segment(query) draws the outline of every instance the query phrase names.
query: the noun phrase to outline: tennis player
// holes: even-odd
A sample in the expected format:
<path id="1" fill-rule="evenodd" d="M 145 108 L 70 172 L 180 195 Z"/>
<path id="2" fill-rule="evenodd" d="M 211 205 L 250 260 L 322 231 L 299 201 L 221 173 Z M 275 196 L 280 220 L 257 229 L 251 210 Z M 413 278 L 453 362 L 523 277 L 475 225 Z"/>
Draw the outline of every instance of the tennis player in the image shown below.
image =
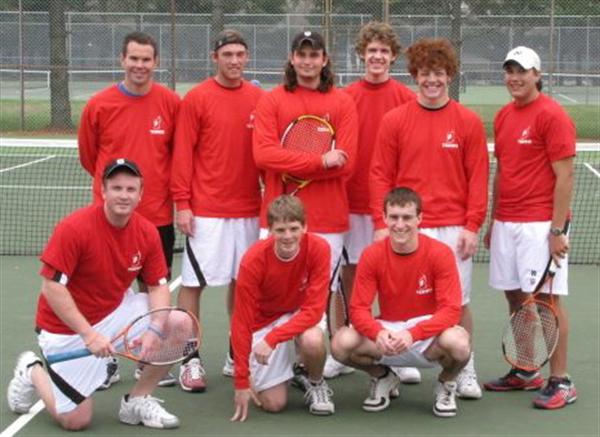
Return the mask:
<path id="1" fill-rule="evenodd" d="M 233 309 L 233 294 L 240 261 L 247 248 L 258 239 L 259 228 L 258 219 L 260 203 L 259 173 L 252 156 L 252 137 L 254 110 L 263 90 L 243 79 L 244 69 L 249 59 L 248 45 L 240 33 L 232 30 L 225 30 L 217 35 L 211 56 L 216 68 L 215 76 L 207 79 L 188 92 L 182 102 L 177 124 L 171 186 L 176 208 L 176 226 L 187 238 L 182 264 L 182 285 L 178 297 L 178 306 L 198 315 L 200 310 L 200 297 L 205 286 L 229 285 L 226 306 L 230 316 Z M 186 391 L 201 392 L 206 388 L 205 373 L 200 356 L 193 356 L 181 366 L 179 380 L 181 388 Z M 233 375 L 231 356 L 227 355 L 223 374 Z"/>
<path id="2" fill-rule="evenodd" d="M 308 230 L 316 233 L 329 242 L 331 250 L 331 271 L 332 277 L 342 253 L 344 234 L 349 229 L 348 212 L 348 200 L 346 184 L 354 169 L 358 131 L 358 123 L 355 105 L 350 96 L 334 87 L 334 77 L 323 37 L 317 32 L 305 31 L 299 33 L 293 38 L 285 72 L 284 84 L 275 88 L 262 99 L 257 107 L 254 137 L 254 157 L 259 168 L 264 171 L 264 193 L 261 211 L 261 233 L 266 234 L 266 210 L 271 201 L 283 192 L 282 174 L 288 173 L 294 176 L 311 179 L 311 183 L 297 192 L 297 196 L 301 199 L 306 210 L 306 219 Z M 281 148 L 281 140 L 288 125 L 298 117 L 307 114 L 315 115 L 328 121 L 335 130 L 336 148 L 320 156 L 313 156 Z M 337 282 L 332 279 L 332 288 Z M 353 369 L 344 369 L 346 373 Z"/>
<path id="3" fill-rule="evenodd" d="M 267 211 L 269 237 L 256 243 L 246 254 L 242 260 L 237 283 L 235 305 L 231 327 L 235 364 L 234 386 L 235 390 L 234 403 L 235 411 L 231 421 L 243 421 L 247 418 L 249 402 L 255 392 L 257 402 L 265 411 L 278 412 L 287 405 L 288 381 L 294 376 L 295 344 L 308 374 L 308 385 L 305 397 L 310 413 L 317 415 L 330 415 L 334 413 L 334 405 L 331 399 L 332 392 L 323 378 L 323 370 L 326 354 L 326 344 L 323 330 L 318 326 L 326 306 L 328 293 L 330 248 L 325 240 L 307 231 L 304 208 L 299 198 L 287 195 L 282 195 L 273 200 Z"/>
<path id="4" fill-rule="evenodd" d="M 557 409 L 572 403 L 577 399 L 576 389 L 567 372 L 568 319 L 560 297 L 568 295 L 568 257 L 569 245 L 568 230 L 569 208 L 572 195 L 576 136 L 574 123 L 557 102 L 542 93 L 541 62 L 537 53 L 529 48 L 520 46 L 511 50 L 504 60 L 504 81 L 513 101 L 502 108 L 494 118 L 495 155 L 499 164 L 494 178 L 493 221 L 486 235 L 486 243 L 491 246 L 490 285 L 505 292 L 510 312 L 515 311 L 542 279 L 551 256 L 558 266 L 553 285 L 554 302 L 559 318 L 560 334 L 557 348 L 550 361 L 550 376 L 546 385 L 533 402 L 536 408 Z M 497 391 L 520 390 L 536 390 L 543 386 L 543 379 L 539 372 L 527 372 L 513 368 L 505 376 L 484 385 L 487 390 Z M 547 288 L 542 290 L 540 297 L 547 297 Z"/>
<path id="5" fill-rule="evenodd" d="M 370 395 L 363 403 L 363 409 L 370 412 L 382 411 L 390 405 L 390 397 L 398 397 L 399 378 L 389 366 L 430 367 L 442 366 L 435 389 L 434 414 L 441 417 L 451 417 L 457 415 L 455 378 L 470 358 L 470 341 L 468 332 L 458 325 L 461 312 L 461 296 L 459 276 L 450 247 L 418 231 L 422 220 L 421 199 L 413 190 L 403 187 L 393 189 L 384 199 L 384 220 L 390 235 L 365 248 L 359 262 L 350 307 L 351 327 L 343 327 L 332 339 L 332 352 L 339 361 L 367 372 L 371 377 Z M 372 306 L 377 296 L 381 313 L 377 318 L 372 315 Z"/>
<path id="6" fill-rule="evenodd" d="M 401 46 L 397 36 L 390 25 L 380 22 L 370 22 L 361 28 L 358 34 L 356 44 L 356 52 L 364 63 L 365 71 L 363 78 L 349 85 L 345 91 L 352 96 L 356 103 L 359 121 L 357 160 L 362 165 L 357 165 L 355 171 L 347 184 L 350 229 L 345 235 L 344 246 L 347 256 L 347 264 L 343 268 L 344 291 L 349 302 L 358 260 L 364 248 L 372 242 L 374 229 L 369 207 L 369 168 L 379 126 L 384 115 L 390 110 L 410 100 L 415 100 L 415 93 L 407 87 L 390 76 L 391 67 L 401 53 Z M 420 383 L 420 376 L 416 369 L 402 368 L 396 370 L 404 383 Z M 344 368 L 332 359 L 327 361 L 324 374 L 329 378 L 337 376 Z"/>
<path id="7" fill-rule="evenodd" d="M 153 223 L 159 230 L 163 252 L 170 273 L 172 263 L 174 242 L 173 209 L 169 186 L 175 121 L 180 100 L 175 93 L 154 81 L 153 74 L 159 63 L 159 56 L 156 42 L 150 35 L 140 32 L 133 32 L 124 37 L 120 61 L 125 74 L 124 80 L 97 93 L 87 103 L 82 114 L 78 137 L 79 155 L 83 168 L 94 178 L 93 189 L 95 201 L 101 202 L 102 173 L 107 163 L 118 157 L 124 157 L 137 163 L 145 176 L 144 196 L 137 211 Z M 107 379 L 101 388 L 107 388 L 120 379 L 116 360 L 109 363 Z M 159 385 L 163 386 L 174 385 L 177 379 L 168 373 Z M 142 369 L 136 368 L 135 377 L 139 378 Z M 146 289 L 143 283 L 139 282 L 140 290 Z"/>
<path id="8" fill-rule="evenodd" d="M 448 88 L 451 81 L 458 73 L 458 58 L 449 40 L 441 39 L 420 39 L 407 50 L 408 70 L 417 83 L 417 99 L 388 112 L 382 121 L 371 167 L 370 199 L 377 240 L 389 234 L 380 207 L 387 192 L 395 186 L 407 186 L 419 193 L 423 200 L 423 221 L 420 231 L 449 245 L 455 255 L 461 279 L 462 297 L 462 314 L 460 323 L 472 337 L 473 323 L 469 306 L 472 276 L 472 259 L 478 244 L 478 232 L 485 219 L 487 204 L 488 158 L 485 132 L 481 120 L 477 115 L 449 97 Z M 483 395 L 477 380 L 473 355 L 457 379 L 459 397 L 477 399 Z"/>
<path id="9" fill-rule="evenodd" d="M 106 165 L 103 175 L 102 191 L 103 203 L 96 203 L 72 213 L 58 224 L 42 255 L 42 283 L 36 317 L 38 341 L 43 356 L 80 349 L 86 347 L 95 355 L 44 367 L 43 361 L 30 350 L 19 355 L 13 378 L 8 385 L 8 405 L 12 411 L 23 414 L 41 397 L 50 415 L 66 430 L 78 430 L 86 428 L 91 422 L 93 411 L 92 395 L 105 380 L 107 361 L 115 348 L 109 341 L 134 318 L 152 309 L 169 305 L 170 297 L 166 276 L 168 272 L 162 251 L 160 238 L 155 226 L 134 210 L 141 200 L 142 190 L 142 175 L 136 164 L 126 159 L 118 159 Z M 163 375 L 168 371 L 168 367 L 145 366 L 133 388 L 121 400 L 119 415 L 121 422 L 134 425 L 139 424 L 154 428 L 177 428 L 179 419 L 165 410 L 160 400 L 150 396 Z M 139 274 L 148 286 L 148 293 L 135 293 L 128 287 Z M 143 347 L 148 347 L 157 342 L 157 334 L 149 329 L 142 339 Z"/>

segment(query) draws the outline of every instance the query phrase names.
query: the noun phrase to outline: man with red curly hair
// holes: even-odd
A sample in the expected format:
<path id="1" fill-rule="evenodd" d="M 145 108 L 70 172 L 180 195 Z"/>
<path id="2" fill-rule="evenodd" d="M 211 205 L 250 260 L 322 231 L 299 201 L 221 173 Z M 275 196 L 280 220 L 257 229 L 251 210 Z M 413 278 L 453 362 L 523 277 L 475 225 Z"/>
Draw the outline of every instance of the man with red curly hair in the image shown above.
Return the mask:
<path id="1" fill-rule="evenodd" d="M 450 82 L 458 73 L 458 59 L 452 44 L 444 38 L 425 38 L 416 42 L 407 50 L 408 68 L 417 85 L 417 100 L 409 102 L 387 113 L 381 123 L 371 166 L 370 183 L 370 203 L 374 224 L 376 241 L 385 238 L 389 232 L 385 225 L 382 213 L 383 198 L 393 187 L 406 186 L 419 193 L 423 200 L 423 216 L 421 232 L 445 243 L 453 250 L 460 275 L 462 294 L 462 313 L 460 323 L 471 335 L 473 329 L 471 313 L 469 307 L 472 270 L 472 259 L 477 247 L 479 230 L 485 219 L 487 204 L 487 186 L 489 167 L 485 132 L 481 119 L 474 113 L 450 98 L 448 93 Z M 456 390 L 459 397 L 477 399 L 482 395 L 475 373 L 473 354 L 457 378 Z"/>

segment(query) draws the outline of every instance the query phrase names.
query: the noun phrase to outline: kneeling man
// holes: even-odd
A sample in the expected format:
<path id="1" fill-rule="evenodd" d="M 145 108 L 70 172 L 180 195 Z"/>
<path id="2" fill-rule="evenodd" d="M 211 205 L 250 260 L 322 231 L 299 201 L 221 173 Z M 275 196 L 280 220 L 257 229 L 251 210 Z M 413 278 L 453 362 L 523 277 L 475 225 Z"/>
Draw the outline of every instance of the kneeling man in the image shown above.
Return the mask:
<path id="1" fill-rule="evenodd" d="M 389 368 L 393 366 L 424 368 L 442 366 L 435 389 L 434 414 L 440 417 L 454 417 L 457 411 L 455 398 L 456 390 L 455 378 L 468 361 L 470 354 L 469 336 L 466 330 L 457 325 L 461 314 L 461 294 L 459 277 L 451 250 L 446 245 L 419 233 L 421 218 L 421 198 L 409 188 L 395 188 L 384 199 L 384 218 L 390 236 L 371 245 L 363 253 L 359 261 L 350 306 L 351 327 L 344 328 L 337 333 L 332 342 L 332 351 L 335 358 L 345 364 L 367 372 L 371 377 L 370 395 L 363 403 L 363 409 L 370 412 L 382 411 L 390 405 L 390 397 L 398 397 L 399 377 Z M 372 307 L 375 297 L 379 298 L 380 317 L 373 317 Z"/>
<path id="2" fill-rule="evenodd" d="M 332 393 L 323 378 L 326 351 L 324 331 L 319 325 L 325 309 L 329 287 L 330 251 L 328 243 L 322 238 L 307 232 L 304 209 L 299 199 L 288 195 L 283 195 L 276 198 L 269 206 L 267 215 L 270 237 L 258 242 L 248 250 L 242 259 L 235 292 L 235 300 L 231 328 L 235 367 L 234 378 L 235 393 L 234 400 L 235 411 L 231 421 L 244 421 L 248 413 L 248 405 L 251 398 L 266 411 L 277 412 L 283 409 L 287 403 L 288 383 L 294 375 L 293 368 L 296 347 L 308 374 L 308 382 L 305 395 L 310 413 L 317 415 L 329 415 L 334 413 L 334 405 L 330 398 Z"/>

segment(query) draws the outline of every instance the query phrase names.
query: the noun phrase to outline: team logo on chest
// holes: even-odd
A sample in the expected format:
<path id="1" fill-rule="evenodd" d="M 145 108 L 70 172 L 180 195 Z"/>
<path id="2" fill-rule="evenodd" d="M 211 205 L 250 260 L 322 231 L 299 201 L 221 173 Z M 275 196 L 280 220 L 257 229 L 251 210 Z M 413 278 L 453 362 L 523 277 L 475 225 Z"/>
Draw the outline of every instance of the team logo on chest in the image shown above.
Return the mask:
<path id="1" fill-rule="evenodd" d="M 445 139 L 442 143 L 442 148 L 457 148 L 459 147 L 455 131 L 456 130 L 452 129 L 447 132 Z"/>
<path id="2" fill-rule="evenodd" d="M 429 285 L 427 275 L 423 274 L 419 277 L 416 292 L 417 295 L 423 295 L 432 293 L 432 289 Z"/>
<path id="3" fill-rule="evenodd" d="M 138 250 L 131 258 L 131 265 L 128 267 L 128 271 L 138 271 L 142 269 L 142 256 L 140 251 Z"/>
<path id="4" fill-rule="evenodd" d="M 308 272 L 304 272 L 299 286 L 299 291 L 300 293 L 304 293 L 307 291 L 309 284 L 309 277 Z"/>
<path id="5" fill-rule="evenodd" d="M 248 124 L 247 122 L 246 126 L 248 129 L 253 129 L 254 127 L 255 116 L 254 112 L 252 112 L 249 117 Z"/>
<path id="6" fill-rule="evenodd" d="M 521 133 L 520 138 L 516 141 L 520 144 L 531 144 L 532 142 L 531 137 L 530 139 L 531 133 L 531 127 L 528 126 L 528 127 L 524 129 Z"/>
<path id="7" fill-rule="evenodd" d="M 163 122 L 162 118 L 159 114 L 158 116 L 154 118 L 152 122 L 152 126 L 149 132 L 153 135 L 164 135 L 165 131 L 163 127 Z"/>

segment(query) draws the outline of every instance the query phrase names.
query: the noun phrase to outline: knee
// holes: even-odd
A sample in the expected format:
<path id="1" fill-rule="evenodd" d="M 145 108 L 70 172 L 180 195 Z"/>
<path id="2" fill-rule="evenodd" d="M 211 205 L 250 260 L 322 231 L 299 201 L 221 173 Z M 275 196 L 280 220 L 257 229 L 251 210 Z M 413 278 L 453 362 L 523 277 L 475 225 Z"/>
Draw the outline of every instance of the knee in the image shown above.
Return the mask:
<path id="1" fill-rule="evenodd" d="M 309 353 L 317 351 L 322 351 L 325 347 L 325 340 L 323 331 L 317 327 L 313 327 L 304 332 L 301 336 L 300 341 L 300 346 L 303 351 Z"/>
<path id="2" fill-rule="evenodd" d="M 266 411 L 272 413 L 276 413 L 282 411 L 285 407 L 288 401 L 284 398 L 264 397 L 266 398 L 261 398 L 261 408 Z"/>
<path id="3" fill-rule="evenodd" d="M 462 362 L 467 362 L 470 356 L 471 351 L 470 338 L 469 334 L 462 326 L 455 326 L 448 329 L 441 335 L 440 342 L 442 347 L 447 350 L 449 354 L 455 361 Z"/>
<path id="4" fill-rule="evenodd" d="M 88 427 L 91 422 L 92 416 L 91 412 L 78 412 L 74 411 L 69 413 L 59 415 L 57 419 L 59 423 L 62 428 L 68 431 L 78 431 L 83 430 Z"/>
<path id="5" fill-rule="evenodd" d="M 357 332 L 352 327 L 343 327 L 336 333 L 331 342 L 331 352 L 335 359 L 342 362 L 347 361 L 352 351 L 355 349 L 360 338 Z"/>

